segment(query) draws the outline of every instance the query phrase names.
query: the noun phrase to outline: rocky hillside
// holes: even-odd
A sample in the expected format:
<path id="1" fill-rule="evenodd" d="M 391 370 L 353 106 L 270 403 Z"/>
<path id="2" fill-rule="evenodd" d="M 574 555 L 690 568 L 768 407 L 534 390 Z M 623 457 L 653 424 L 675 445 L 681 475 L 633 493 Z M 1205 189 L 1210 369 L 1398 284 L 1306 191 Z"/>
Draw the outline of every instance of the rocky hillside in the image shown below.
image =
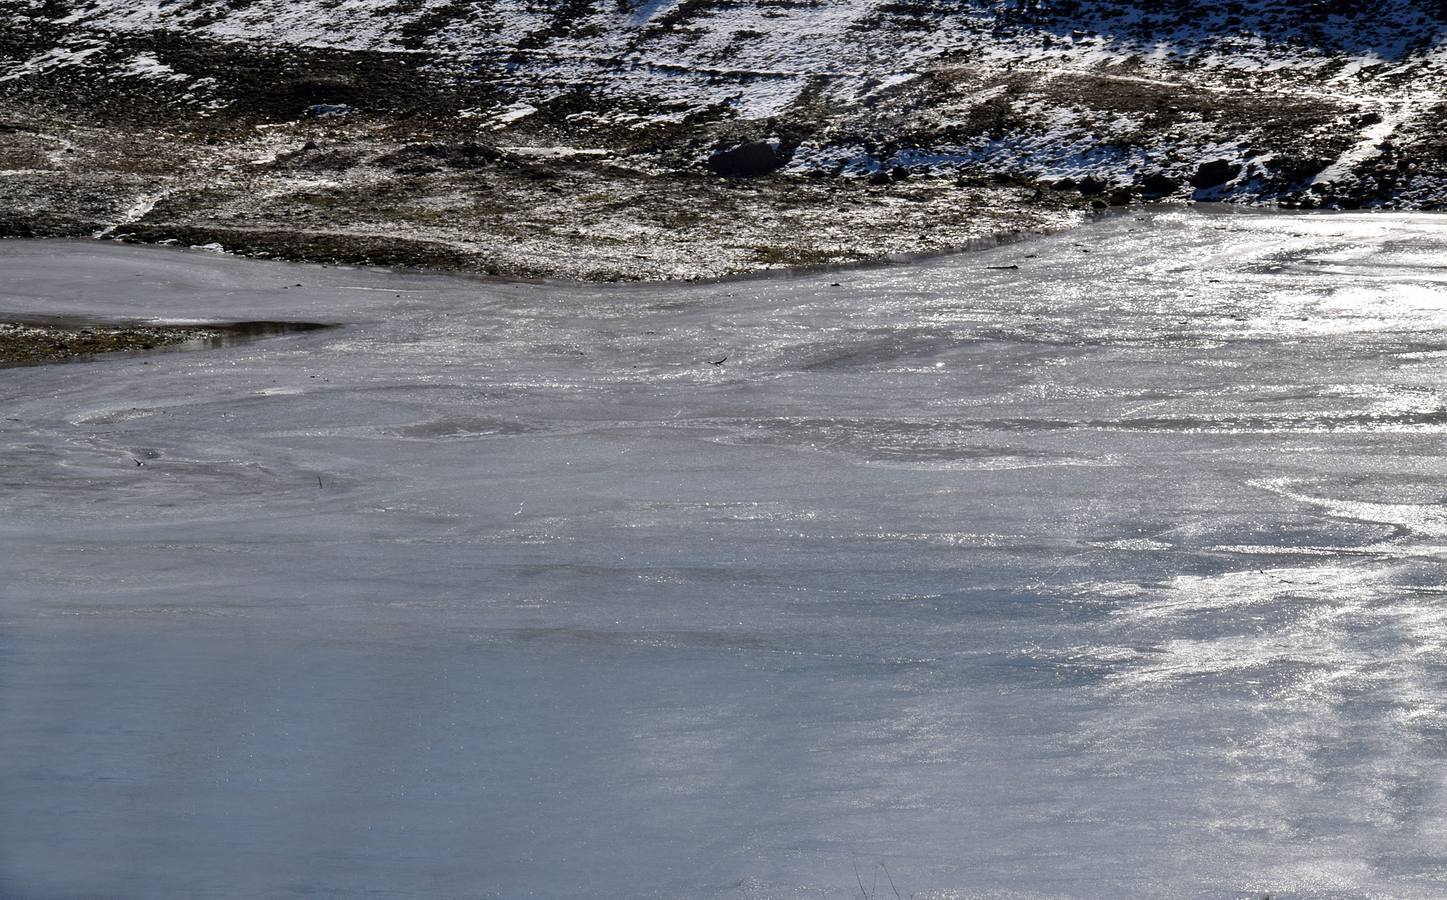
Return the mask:
<path id="1" fill-rule="evenodd" d="M 412 259 L 499 272 L 634 277 L 713 274 L 779 264 L 835 261 L 946 247 L 990 232 L 1055 225 L 1080 209 L 1152 199 L 1232 200 L 1309 207 L 1438 207 L 1447 195 L 1445 3 L 1416 0 L 1278 2 L 1062 0 L 137 0 L 0 0 L 0 215 L 10 232 L 130 234 L 305 256 Z M 552 261 L 564 246 L 582 250 L 588 264 L 563 268 Z"/>

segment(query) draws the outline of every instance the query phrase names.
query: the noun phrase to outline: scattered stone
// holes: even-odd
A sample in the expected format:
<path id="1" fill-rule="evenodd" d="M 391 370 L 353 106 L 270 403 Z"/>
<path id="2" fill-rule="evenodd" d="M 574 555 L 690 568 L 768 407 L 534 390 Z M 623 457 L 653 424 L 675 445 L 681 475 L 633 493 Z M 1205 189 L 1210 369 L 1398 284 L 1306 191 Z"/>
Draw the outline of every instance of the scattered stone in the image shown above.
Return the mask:
<path id="1" fill-rule="evenodd" d="M 454 144 L 427 142 L 407 145 L 381 157 L 377 162 L 404 172 L 414 172 L 439 171 L 438 166 L 459 170 L 477 169 L 504 160 L 504 154 L 495 147 L 473 142 Z"/>
<path id="2" fill-rule="evenodd" d="M 1304 158 L 1278 157 L 1272 161 L 1272 166 L 1278 177 L 1287 184 L 1298 184 L 1308 181 L 1324 170 L 1330 164 L 1330 160 L 1322 158 Z"/>

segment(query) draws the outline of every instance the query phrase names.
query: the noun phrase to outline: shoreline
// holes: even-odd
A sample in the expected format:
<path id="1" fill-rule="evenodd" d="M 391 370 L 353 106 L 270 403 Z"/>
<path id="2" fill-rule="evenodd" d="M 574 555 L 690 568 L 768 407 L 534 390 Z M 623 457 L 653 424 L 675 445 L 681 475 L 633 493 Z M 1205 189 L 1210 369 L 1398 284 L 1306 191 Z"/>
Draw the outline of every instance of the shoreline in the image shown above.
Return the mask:
<path id="1" fill-rule="evenodd" d="M 846 263 L 768 267 L 708 278 L 592 281 L 564 278 L 526 278 L 481 274 L 469 270 L 422 266 L 337 263 L 305 258 L 264 257 L 204 247 L 106 237 L 5 237 L 0 242 L 111 246 L 118 244 L 184 254 L 206 254 L 239 260 L 412 276 L 457 279 L 485 284 L 656 290 L 820 278 L 832 274 L 867 273 L 1017 245 L 1102 224 L 1127 215 L 1154 215 L 1189 211 L 1202 216 L 1283 215 L 1310 217 L 1402 214 L 1395 210 L 1286 210 L 1213 202 L 1184 204 L 1158 203 L 1094 211 L 1074 223 L 1055 228 L 1008 232 L 972 239 L 962 246 L 941 250 L 898 254 Z M 98 315 L 11 313 L 0 308 L 0 369 L 106 360 L 158 353 L 210 349 L 303 331 L 334 327 L 336 323 L 266 321 L 249 322 L 127 321 Z M 1412 211 L 1412 215 L 1447 216 L 1433 211 Z"/>
<path id="2" fill-rule="evenodd" d="M 208 253 L 230 258 L 297 265 L 467 279 L 488 284 L 510 284 L 644 288 L 725 284 L 774 279 L 783 280 L 887 268 L 986 251 L 1085 228 L 1123 216 L 1191 211 L 1204 215 L 1254 215 L 1277 214 L 1306 217 L 1325 217 L 1349 215 L 1415 215 L 1447 217 L 1445 210 L 1377 208 L 1354 210 L 1326 209 L 1287 209 L 1275 205 L 1213 201 L 1157 202 L 1081 212 L 1078 218 L 1052 226 L 1007 230 L 971 238 L 960 244 L 943 248 L 889 253 L 842 262 L 764 265 L 720 275 L 692 277 L 579 278 L 560 275 L 530 276 L 484 273 L 468 268 L 413 263 L 341 262 L 326 257 L 268 255 L 198 244 L 186 245 L 172 239 L 143 240 L 126 233 L 106 236 L 0 234 L 0 242 L 57 242 L 103 245 L 125 245 L 186 253 Z M 568 254 L 571 248 L 560 247 L 559 256 Z"/>
<path id="3" fill-rule="evenodd" d="M 1009 228 L 965 238 L 960 243 L 937 248 L 893 251 L 831 262 L 764 263 L 719 274 L 651 277 L 647 275 L 617 273 L 612 277 L 575 277 L 564 274 L 528 275 L 483 272 L 465 265 L 447 266 L 420 261 L 426 254 L 417 254 L 413 263 L 403 254 L 396 263 L 373 260 L 342 260 L 322 254 L 285 255 L 236 249 L 215 242 L 185 243 L 174 238 L 144 239 L 126 228 L 105 236 L 76 234 L 14 233 L 0 235 L 0 242 L 24 241 L 108 245 L 120 244 L 190 253 L 209 253 L 232 258 L 344 269 L 350 268 L 408 274 L 446 276 L 499 284 L 622 286 L 635 287 L 724 284 L 765 279 L 793 279 L 832 273 L 887 268 L 994 249 L 1078 229 L 1120 216 L 1164 209 L 1189 208 L 1172 204 L 1148 204 L 1097 210 L 1082 210 L 1052 222 L 1037 222 L 1031 227 Z M 578 247 L 558 246 L 556 256 L 565 257 L 578 253 Z M 297 232 L 294 236 L 304 240 L 313 233 Z M 222 228 L 206 233 L 219 236 Z"/>

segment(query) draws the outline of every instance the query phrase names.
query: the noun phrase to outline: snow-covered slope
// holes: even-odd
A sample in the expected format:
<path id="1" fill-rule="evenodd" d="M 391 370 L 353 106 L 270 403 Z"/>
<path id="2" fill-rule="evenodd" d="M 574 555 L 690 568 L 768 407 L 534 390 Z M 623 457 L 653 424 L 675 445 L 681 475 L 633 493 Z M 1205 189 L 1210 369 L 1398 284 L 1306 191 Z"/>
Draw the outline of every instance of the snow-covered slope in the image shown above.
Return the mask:
<path id="1" fill-rule="evenodd" d="M 511 164 L 507 178 L 488 182 L 499 210 L 540 209 L 533 191 L 561 168 L 589 173 L 545 191 L 562 195 L 617 178 L 674 178 L 683 205 L 694 189 L 676 179 L 768 173 L 776 195 L 748 213 L 762 229 L 801 178 L 880 189 L 862 201 L 885 223 L 906 179 L 948 186 L 977 207 L 995 202 L 980 192 L 1002 186 L 1050 205 L 1102 206 L 1162 198 L 1264 202 L 1303 207 L 1440 207 L 1447 196 L 1447 51 L 1442 47 L 1447 4 L 1417 0 L 1277 2 L 1146 0 L 434 0 L 0 0 L 0 118 L 19 138 L 0 137 L 0 172 L 22 173 L 0 184 L 0 233 L 55 233 L 14 224 L 19 209 L 103 206 L 110 211 L 69 227 L 108 232 L 146 197 L 189 195 L 188 221 L 235 198 L 304 198 L 301 213 L 275 216 L 285 232 L 344 193 L 419 227 L 479 195 L 464 173 Z M 98 131 L 135 137 L 101 162 L 130 180 L 120 196 L 89 200 L 108 189 L 72 153 Z M 142 225 L 177 215 L 175 202 L 149 205 Z M 587 196 L 630 208 L 619 191 L 589 187 Z M 834 212 L 852 216 L 850 187 Z M 313 227 L 355 226 L 355 215 Z M 61 179 L 55 200 L 34 201 Z M 683 212 L 679 231 L 699 224 Z"/>
<path id="2" fill-rule="evenodd" d="M 198 48 L 279 47 L 356 57 L 415 55 L 419 67 L 441 83 L 489 89 L 479 106 L 449 111 L 487 132 L 641 133 L 661 125 L 671 136 L 650 150 L 696 158 L 732 126 L 742 137 L 777 138 L 794 171 L 866 175 L 895 169 L 1005 172 L 1051 178 L 1098 176 L 1113 184 L 1138 184 L 1156 171 L 1183 185 L 1201 162 L 1222 158 L 1242 166 L 1225 185 L 1204 185 L 1212 195 L 1284 197 L 1324 183 L 1347 185 L 1365 202 L 1430 203 L 1442 187 L 1436 171 L 1376 183 L 1383 143 L 1411 144 L 1442 116 L 1442 4 L 1417 0 L 1370 2 L 1050 2 L 1042 0 L 600 0 L 466 2 L 462 0 L 148 0 L 10 0 L 0 4 L 12 33 L 10 58 L 0 64 L 0 82 L 41 81 L 64 70 L 123 83 L 133 92 L 161 91 L 176 102 L 211 112 L 247 107 L 247 84 L 228 83 L 228 65 Z M 368 109 L 366 74 L 353 71 L 336 92 L 340 112 Z M 309 85 L 307 100 L 325 101 L 326 86 Z"/>

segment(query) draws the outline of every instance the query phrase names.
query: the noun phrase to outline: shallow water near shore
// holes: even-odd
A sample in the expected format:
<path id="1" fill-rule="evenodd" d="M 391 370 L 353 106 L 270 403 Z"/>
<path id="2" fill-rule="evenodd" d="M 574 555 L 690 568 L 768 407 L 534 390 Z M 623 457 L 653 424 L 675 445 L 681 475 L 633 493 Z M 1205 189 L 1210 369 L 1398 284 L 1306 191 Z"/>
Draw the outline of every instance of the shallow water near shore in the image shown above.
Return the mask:
<path id="1" fill-rule="evenodd" d="M 6 315 L 330 322 L 344 326 L 209 350 L 0 372 L 0 896 L 795 897 L 904 897 L 1441 897 L 1447 890 L 1447 598 L 1444 433 L 1447 429 L 1447 218 L 1178 211 L 1121 216 L 1075 232 L 905 266 L 694 286 L 529 285 L 303 266 L 96 243 L 0 242 L 0 308 Z"/>

